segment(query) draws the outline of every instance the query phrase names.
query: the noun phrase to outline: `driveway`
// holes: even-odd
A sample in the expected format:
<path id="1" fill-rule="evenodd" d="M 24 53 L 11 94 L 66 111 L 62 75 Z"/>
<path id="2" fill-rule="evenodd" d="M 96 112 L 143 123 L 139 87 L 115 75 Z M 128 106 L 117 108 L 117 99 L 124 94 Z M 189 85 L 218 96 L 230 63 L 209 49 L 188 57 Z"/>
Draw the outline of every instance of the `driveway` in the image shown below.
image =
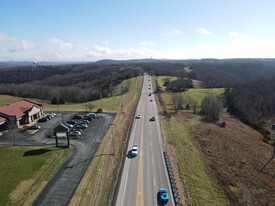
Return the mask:
<path id="1" fill-rule="evenodd" d="M 101 113 L 99 118 L 90 122 L 88 128 L 83 131 L 83 138 L 79 139 L 70 139 L 70 143 L 75 148 L 69 157 L 45 187 L 34 202 L 33 205 L 56 205 L 60 206 L 64 205 L 68 205 L 77 187 L 85 173 L 92 159 L 115 116 L 115 114 L 108 113 Z M 63 121 L 61 115 L 60 115 L 44 123 L 38 123 L 42 127 L 36 134 L 30 135 L 23 131 L 16 139 L 16 145 L 36 145 L 55 144 L 55 138 L 46 138 L 53 133 L 53 128 Z M 0 139 L 0 146 L 9 145 L 11 144 L 3 135 Z M 63 113 L 63 120 L 66 121 L 71 118 L 74 114 L 70 113 Z M 66 139 L 59 141 L 66 144 Z"/>

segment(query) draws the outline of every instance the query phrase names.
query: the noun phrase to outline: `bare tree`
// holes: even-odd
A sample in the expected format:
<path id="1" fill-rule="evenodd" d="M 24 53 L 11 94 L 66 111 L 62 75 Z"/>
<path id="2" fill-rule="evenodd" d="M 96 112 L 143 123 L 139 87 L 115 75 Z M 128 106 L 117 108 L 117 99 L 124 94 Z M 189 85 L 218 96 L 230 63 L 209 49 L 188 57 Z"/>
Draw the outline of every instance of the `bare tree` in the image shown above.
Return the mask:
<path id="1" fill-rule="evenodd" d="M 86 103 L 86 106 L 89 110 L 91 112 L 93 108 L 94 110 L 95 106 L 95 105 L 90 102 Z"/>
<path id="2" fill-rule="evenodd" d="M 182 107 L 183 101 L 183 99 L 181 94 L 179 93 L 177 94 L 173 93 L 171 97 L 171 100 L 174 107 L 175 112 L 176 114 L 178 110 L 184 108 Z"/>
<path id="3" fill-rule="evenodd" d="M 221 104 L 215 97 L 211 96 L 207 96 L 205 97 L 204 97 L 201 103 L 201 110 L 202 114 L 203 114 L 209 119 L 213 120 L 217 120 L 219 119 L 219 115 L 221 110 Z"/>
<path id="4" fill-rule="evenodd" d="M 198 107 L 199 106 L 197 101 L 193 99 L 192 98 L 190 102 L 191 106 L 192 110 L 193 109 L 194 114 L 196 114 Z"/>

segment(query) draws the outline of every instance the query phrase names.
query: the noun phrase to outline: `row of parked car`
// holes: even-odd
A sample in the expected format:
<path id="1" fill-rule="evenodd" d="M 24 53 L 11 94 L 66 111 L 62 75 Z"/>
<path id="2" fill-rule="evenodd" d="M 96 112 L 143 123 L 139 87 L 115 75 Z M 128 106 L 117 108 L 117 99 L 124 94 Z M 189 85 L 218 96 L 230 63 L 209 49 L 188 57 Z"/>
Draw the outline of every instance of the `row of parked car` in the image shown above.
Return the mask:
<path id="1" fill-rule="evenodd" d="M 38 120 L 38 122 L 46 122 L 56 116 L 56 113 L 52 112 L 48 112 L 50 113 L 46 113 L 43 117 Z"/>
<path id="2" fill-rule="evenodd" d="M 89 123 L 94 120 L 97 116 L 95 113 L 88 113 L 84 116 L 76 114 L 72 119 L 67 121 L 64 125 L 68 127 L 70 130 L 69 134 L 67 134 L 71 137 L 78 137 L 82 136 L 82 130 L 87 128 Z"/>

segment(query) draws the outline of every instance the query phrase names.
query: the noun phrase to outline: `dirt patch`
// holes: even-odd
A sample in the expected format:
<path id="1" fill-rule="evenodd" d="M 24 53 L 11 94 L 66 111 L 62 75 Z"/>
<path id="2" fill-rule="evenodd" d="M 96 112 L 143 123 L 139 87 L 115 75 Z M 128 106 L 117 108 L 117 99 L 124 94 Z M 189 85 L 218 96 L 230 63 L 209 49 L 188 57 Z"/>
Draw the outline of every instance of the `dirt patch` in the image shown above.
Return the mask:
<path id="1" fill-rule="evenodd" d="M 206 154 L 210 161 L 210 165 L 214 173 L 224 190 L 232 205 L 267 205 L 265 206 L 275 205 L 275 160 L 272 161 L 267 168 L 260 172 L 259 171 L 267 161 L 271 158 L 273 150 L 272 146 L 265 144 L 262 140 L 261 134 L 247 126 L 238 120 L 231 117 L 224 117 L 223 119 L 226 123 L 226 127 L 222 128 L 213 123 L 202 122 L 197 125 L 193 131 L 194 136 L 195 136 L 200 144 L 202 151 Z"/>

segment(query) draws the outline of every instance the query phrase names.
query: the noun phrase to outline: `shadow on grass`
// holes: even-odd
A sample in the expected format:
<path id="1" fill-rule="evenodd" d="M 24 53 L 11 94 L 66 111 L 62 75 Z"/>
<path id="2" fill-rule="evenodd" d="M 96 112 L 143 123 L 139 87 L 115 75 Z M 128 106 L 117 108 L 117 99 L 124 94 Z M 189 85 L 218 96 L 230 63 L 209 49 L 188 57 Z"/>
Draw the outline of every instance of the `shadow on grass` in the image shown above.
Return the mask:
<path id="1" fill-rule="evenodd" d="M 25 152 L 23 156 L 29 156 L 40 155 L 51 151 L 53 150 L 45 149 L 37 149 L 35 150 L 30 150 Z"/>

